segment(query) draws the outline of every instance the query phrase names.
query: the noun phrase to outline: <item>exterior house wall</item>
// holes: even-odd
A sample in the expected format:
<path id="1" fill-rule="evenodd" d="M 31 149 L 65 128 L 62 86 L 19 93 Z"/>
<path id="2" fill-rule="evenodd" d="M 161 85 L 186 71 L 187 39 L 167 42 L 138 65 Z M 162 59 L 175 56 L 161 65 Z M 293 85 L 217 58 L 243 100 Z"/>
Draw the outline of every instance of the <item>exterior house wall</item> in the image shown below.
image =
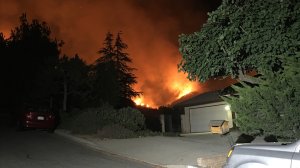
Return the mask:
<path id="1" fill-rule="evenodd" d="M 191 132 L 190 121 L 190 114 L 187 108 L 185 108 L 184 111 L 185 111 L 183 115 L 181 115 L 181 132 L 184 133 L 189 133 Z"/>

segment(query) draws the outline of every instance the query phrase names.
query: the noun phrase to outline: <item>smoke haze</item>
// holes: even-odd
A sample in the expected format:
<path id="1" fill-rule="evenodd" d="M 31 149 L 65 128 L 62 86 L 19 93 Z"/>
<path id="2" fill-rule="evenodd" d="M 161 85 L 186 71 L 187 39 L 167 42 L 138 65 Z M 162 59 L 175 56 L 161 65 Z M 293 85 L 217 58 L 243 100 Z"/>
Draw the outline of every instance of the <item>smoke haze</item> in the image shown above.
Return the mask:
<path id="1" fill-rule="evenodd" d="M 138 83 L 134 88 L 138 91 L 142 91 L 145 102 L 152 106 L 167 105 L 179 97 L 180 90 L 176 89 L 175 84 L 179 87 L 188 87 L 185 85 L 192 85 L 195 91 L 205 91 L 215 87 L 211 84 L 201 85 L 189 82 L 184 74 L 178 73 L 177 66 L 181 58 L 178 49 L 178 35 L 184 33 L 191 33 L 199 30 L 201 26 L 207 20 L 207 12 L 215 10 L 220 3 L 220 0 L 0 0 L 0 32 L 4 33 L 7 38 L 11 29 L 18 25 L 19 17 L 22 13 L 26 13 L 29 20 L 34 19 L 38 19 L 47 22 L 51 29 L 54 37 L 65 42 L 62 53 L 72 57 L 77 53 L 88 63 L 93 63 L 98 56 L 97 51 L 101 48 L 106 33 L 109 31 L 115 34 L 121 30 L 123 33 L 122 39 L 128 46 L 128 52 L 133 61 L 132 66 L 138 70 L 134 72 L 137 77 Z"/>

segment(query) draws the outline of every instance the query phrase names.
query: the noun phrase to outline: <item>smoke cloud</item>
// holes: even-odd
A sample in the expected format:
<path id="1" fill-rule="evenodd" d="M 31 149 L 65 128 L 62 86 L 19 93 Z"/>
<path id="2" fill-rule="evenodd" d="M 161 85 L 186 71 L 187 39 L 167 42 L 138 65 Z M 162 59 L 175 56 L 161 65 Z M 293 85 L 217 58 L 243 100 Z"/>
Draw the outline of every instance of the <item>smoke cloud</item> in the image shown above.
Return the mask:
<path id="1" fill-rule="evenodd" d="M 209 90 L 215 87 L 211 84 L 202 86 L 195 82 L 191 84 L 186 78 L 186 74 L 178 73 L 177 66 L 181 58 L 178 49 L 178 35 L 184 33 L 191 33 L 199 30 L 201 26 L 207 20 L 207 12 L 215 10 L 221 2 L 220 0 L 151 0 L 45 0 L 32 0 L 28 1 L 12 0 L 0 0 L 0 32 L 4 33 L 7 38 L 11 29 L 18 25 L 18 18 L 22 13 L 26 13 L 29 19 L 38 19 L 47 22 L 51 29 L 54 37 L 65 42 L 62 53 L 72 57 L 77 53 L 88 63 L 93 63 L 95 59 L 100 56 L 96 52 L 101 48 L 106 33 L 109 31 L 115 34 L 121 30 L 123 33 L 123 41 L 128 44 L 128 52 L 133 61 L 131 66 L 137 69 L 134 73 L 137 76 L 138 84 L 134 86 L 137 91 L 142 91 L 145 103 L 154 106 L 166 105 L 177 99 L 180 91 L 172 86 L 177 84 L 184 88 L 186 84 L 193 85 L 194 90 L 201 91 Z"/>

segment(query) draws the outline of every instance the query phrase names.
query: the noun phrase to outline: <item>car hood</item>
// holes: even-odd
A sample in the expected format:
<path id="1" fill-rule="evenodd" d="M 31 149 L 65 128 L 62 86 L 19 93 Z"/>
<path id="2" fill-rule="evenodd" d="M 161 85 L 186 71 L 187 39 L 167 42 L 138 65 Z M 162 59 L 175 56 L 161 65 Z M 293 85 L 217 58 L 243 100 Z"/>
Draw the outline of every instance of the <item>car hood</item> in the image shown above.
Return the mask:
<path id="1" fill-rule="evenodd" d="M 288 151 L 292 152 L 296 150 L 294 149 L 298 146 L 297 143 L 263 143 L 261 144 L 239 144 L 235 145 L 235 149 L 252 149 L 269 150 L 284 151 Z"/>

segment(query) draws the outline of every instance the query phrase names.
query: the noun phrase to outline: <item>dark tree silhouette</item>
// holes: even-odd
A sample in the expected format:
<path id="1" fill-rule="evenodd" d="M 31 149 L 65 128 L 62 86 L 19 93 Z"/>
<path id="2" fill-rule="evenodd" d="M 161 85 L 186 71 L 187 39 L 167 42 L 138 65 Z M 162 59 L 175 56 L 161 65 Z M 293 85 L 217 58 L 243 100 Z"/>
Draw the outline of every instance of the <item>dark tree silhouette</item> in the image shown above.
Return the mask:
<path id="1" fill-rule="evenodd" d="M 88 75 L 89 69 L 89 67 L 77 54 L 73 57 L 69 57 L 65 55 L 61 58 L 60 59 L 60 67 L 62 74 L 61 78 L 62 80 L 62 87 L 63 99 L 62 103 L 63 107 L 63 111 L 67 111 L 67 107 L 74 107 L 81 108 L 87 106 L 88 104 L 86 97 L 87 97 L 90 90 Z"/>
<path id="2" fill-rule="evenodd" d="M 121 32 L 119 32 L 116 39 L 115 44 L 115 67 L 117 71 L 117 76 L 120 87 L 121 97 L 121 103 L 125 105 L 130 105 L 128 104 L 132 102 L 130 98 L 135 97 L 140 95 L 140 93 L 135 91 L 132 87 L 135 83 L 137 83 L 135 75 L 131 72 L 135 70 L 135 69 L 128 66 L 128 63 L 131 63 L 132 61 L 128 53 L 124 52 L 128 47 L 123 41 L 121 37 Z"/>
<path id="3" fill-rule="evenodd" d="M 1 78 L 0 91 L 1 91 L 0 98 L 0 107 L 1 107 L 5 108 L 10 106 L 13 104 L 11 104 L 13 97 L 10 90 L 8 90 L 8 88 L 11 84 L 11 82 L 10 82 L 12 78 L 11 75 L 10 65 L 11 63 L 10 58 L 8 54 L 8 40 L 5 39 L 2 33 L 0 33 L 0 60 L 1 58 L 0 65 L 0 74 Z"/>
<path id="4" fill-rule="evenodd" d="M 7 69 L 10 73 L 10 90 L 15 98 L 14 102 L 50 106 L 52 101 L 52 97 L 58 90 L 55 84 L 55 79 L 58 74 L 58 70 L 57 68 L 59 57 L 61 44 L 63 43 L 51 38 L 51 30 L 45 22 L 41 22 L 37 20 L 33 20 L 30 23 L 27 19 L 26 14 L 22 14 L 20 18 L 20 25 L 13 29 L 10 37 L 8 41 L 9 54 L 8 55 L 9 59 L 7 63 L 11 66 Z"/>
<path id="5" fill-rule="evenodd" d="M 123 41 L 121 37 L 121 33 L 119 32 L 116 39 L 114 44 L 113 33 L 108 32 L 104 41 L 104 47 L 99 50 L 100 57 L 96 60 L 93 66 L 94 88 L 94 96 L 96 100 L 108 102 L 115 107 L 119 108 L 120 107 L 129 106 L 133 105 L 131 98 L 139 95 L 140 93 L 133 90 L 132 85 L 136 83 L 136 78 L 132 72 L 134 69 L 128 66 L 127 64 L 132 62 L 129 56 L 129 54 L 124 52 L 125 49 L 127 49 L 127 45 Z"/>

